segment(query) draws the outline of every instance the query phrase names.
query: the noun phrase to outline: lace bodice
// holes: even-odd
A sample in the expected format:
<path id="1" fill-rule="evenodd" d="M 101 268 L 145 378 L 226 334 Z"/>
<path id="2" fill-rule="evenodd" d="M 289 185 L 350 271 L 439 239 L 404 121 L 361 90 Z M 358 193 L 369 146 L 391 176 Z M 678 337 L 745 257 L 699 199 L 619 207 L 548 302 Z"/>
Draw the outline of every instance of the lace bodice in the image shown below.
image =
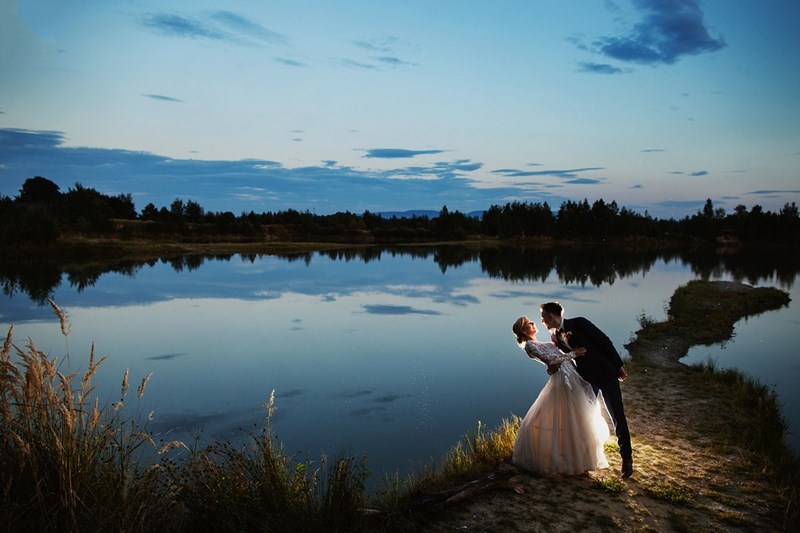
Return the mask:
<path id="1" fill-rule="evenodd" d="M 563 352 L 553 343 L 547 343 L 528 340 L 525 344 L 524 348 L 526 353 L 531 357 L 535 358 L 547 365 L 562 363 L 574 358 L 573 354 Z"/>

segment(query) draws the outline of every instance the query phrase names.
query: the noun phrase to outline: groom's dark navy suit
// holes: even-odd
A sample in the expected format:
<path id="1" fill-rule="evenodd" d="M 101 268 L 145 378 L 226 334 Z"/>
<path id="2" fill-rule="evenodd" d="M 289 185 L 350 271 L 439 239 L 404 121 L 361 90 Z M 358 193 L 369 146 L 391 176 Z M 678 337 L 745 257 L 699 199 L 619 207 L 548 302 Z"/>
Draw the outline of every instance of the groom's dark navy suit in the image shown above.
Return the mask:
<path id="1" fill-rule="evenodd" d="M 567 335 L 566 344 L 562 334 L 557 335 L 557 342 L 562 351 L 568 351 L 572 348 L 586 347 L 586 354 L 574 359 L 580 376 L 593 386 L 595 392 L 602 391 L 604 400 L 613 421 L 622 459 L 630 460 L 632 456 L 631 439 L 624 410 L 619 380 L 619 370 L 623 365 L 623 361 L 609 338 L 598 328 L 584 317 L 562 319 L 562 329 Z"/>

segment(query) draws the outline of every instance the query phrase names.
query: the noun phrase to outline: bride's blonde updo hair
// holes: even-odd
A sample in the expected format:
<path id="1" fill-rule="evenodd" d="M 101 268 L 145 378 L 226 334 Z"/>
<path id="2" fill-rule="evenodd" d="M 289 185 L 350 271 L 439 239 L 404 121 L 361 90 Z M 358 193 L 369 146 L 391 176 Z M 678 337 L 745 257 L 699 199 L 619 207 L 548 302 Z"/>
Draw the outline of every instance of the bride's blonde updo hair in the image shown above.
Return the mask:
<path id="1" fill-rule="evenodd" d="M 515 334 L 517 343 L 523 346 L 527 340 L 530 340 L 530 338 L 525 332 L 523 328 L 526 321 L 526 317 L 521 315 L 514 323 L 512 327 L 512 332 Z"/>

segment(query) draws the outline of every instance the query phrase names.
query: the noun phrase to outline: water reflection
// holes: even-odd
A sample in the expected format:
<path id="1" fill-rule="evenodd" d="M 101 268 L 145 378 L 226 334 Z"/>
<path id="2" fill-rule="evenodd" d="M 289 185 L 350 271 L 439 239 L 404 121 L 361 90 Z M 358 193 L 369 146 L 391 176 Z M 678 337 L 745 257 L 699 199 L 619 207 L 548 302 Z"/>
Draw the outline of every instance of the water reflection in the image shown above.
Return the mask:
<path id="1" fill-rule="evenodd" d="M 593 245 L 581 247 L 500 247 L 472 248 L 457 246 L 429 247 L 369 247 L 291 254 L 237 254 L 187 255 L 139 262 L 133 261 L 82 264 L 73 262 L 65 264 L 52 257 L 15 259 L 7 256 L 0 259 L 0 284 L 6 297 L 19 293 L 42 305 L 65 280 L 70 287 L 80 292 L 96 285 L 102 275 L 117 274 L 134 277 L 146 267 L 152 267 L 159 263 L 169 265 L 176 272 L 193 272 L 210 262 L 229 262 L 233 260 L 254 264 L 265 257 L 279 258 L 289 263 L 299 262 L 309 267 L 315 257 L 348 263 L 357 261 L 366 264 L 381 261 L 382 257 L 404 257 L 434 261 L 442 273 L 469 263 L 479 263 L 483 272 L 490 276 L 510 281 L 545 281 L 554 272 L 562 283 L 597 286 L 614 283 L 618 279 L 648 272 L 657 261 L 670 262 L 676 261 L 688 267 L 702 280 L 729 274 L 733 280 L 756 284 L 770 279 L 782 287 L 792 287 L 800 264 L 800 248 L 769 248 L 721 252 L 710 248 L 663 249 Z"/>
<path id="2" fill-rule="evenodd" d="M 776 342 L 790 343 L 798 321 L 796 281 L 800 262 L 785 250 L 721 255 L 712 251 L 591 248 L 579 249 L 420 247 L 339 250 L 280 256 L 255 254 L 178 257 L 148 262 L 119 262 L 105 265 L 59 264 L 49 259 L 26 263 L 0 259 L 0 279 L 6 296 L 0 300 L 0 328 L 14 323 L 17 342 L 30 336 L 44 352 L 58 355 L 66 350 L 57 323 L 44 299 L 52 296 L 68 314 L 73 326 L 67 349 L 76 362 L 92 343 L 108 358 L 98 377 L 101 393 L 116 399 L 122 374 L 129 367 L 134 382 L 153 371 L 141 411 L 156 410 L 155 428 L 190 440 L 202 427 L 202 438 L 230 439 L 251 428 L 266 415 L 262 406 L 275 388 L 278 408 L 272 424 L 288 449 L 317 460 L 320 452 L 366 454 L 378 480 L 384 470 L 410 471 L 440 456 L 480 421 L 490 428 L 512 413 L 523 415 L 547 378 L 543 367 L 524 357 L 513 341 L 510 325 L 519 314 L 534 314 L 542 300 L 561 300 L 569 316 L 589 316 L 621 347 L 638 327 L 637 317 L 642 313 L 662 321 L 665 304 L 677 287 L 695 278 L 734 280 L 773 285 L 792 291 L 791 307 L 771 315 Z M 769 365 L 788 376 L 797 369 L 789 357 Z M 747 322 L 736 327 L 741 337 L 759 336 Z M 726 352 L 734 351 L 739 337 L 727 344 Z"/>

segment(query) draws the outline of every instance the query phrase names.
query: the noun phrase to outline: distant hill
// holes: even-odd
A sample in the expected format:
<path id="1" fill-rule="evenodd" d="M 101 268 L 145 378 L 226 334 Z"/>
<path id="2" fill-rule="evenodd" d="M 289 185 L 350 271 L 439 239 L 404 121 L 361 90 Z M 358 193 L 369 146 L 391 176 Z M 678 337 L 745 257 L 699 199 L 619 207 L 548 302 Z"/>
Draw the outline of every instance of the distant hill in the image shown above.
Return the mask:
<path id="1" fill-rule="evenodd" d="M 407 211 L 385 211 L 377 213 L 383 218 L 389 219 L 393 217 L 402 218 L 423 217 L 427 217 L 430 219 L 437 217 L 441 211 L 435 210 L 409 210 Z M 480 219 L 483 215 L 485 211 L 481 210 L 482 211 L 474 211 L 466 213 L 467 216 Z"/>

